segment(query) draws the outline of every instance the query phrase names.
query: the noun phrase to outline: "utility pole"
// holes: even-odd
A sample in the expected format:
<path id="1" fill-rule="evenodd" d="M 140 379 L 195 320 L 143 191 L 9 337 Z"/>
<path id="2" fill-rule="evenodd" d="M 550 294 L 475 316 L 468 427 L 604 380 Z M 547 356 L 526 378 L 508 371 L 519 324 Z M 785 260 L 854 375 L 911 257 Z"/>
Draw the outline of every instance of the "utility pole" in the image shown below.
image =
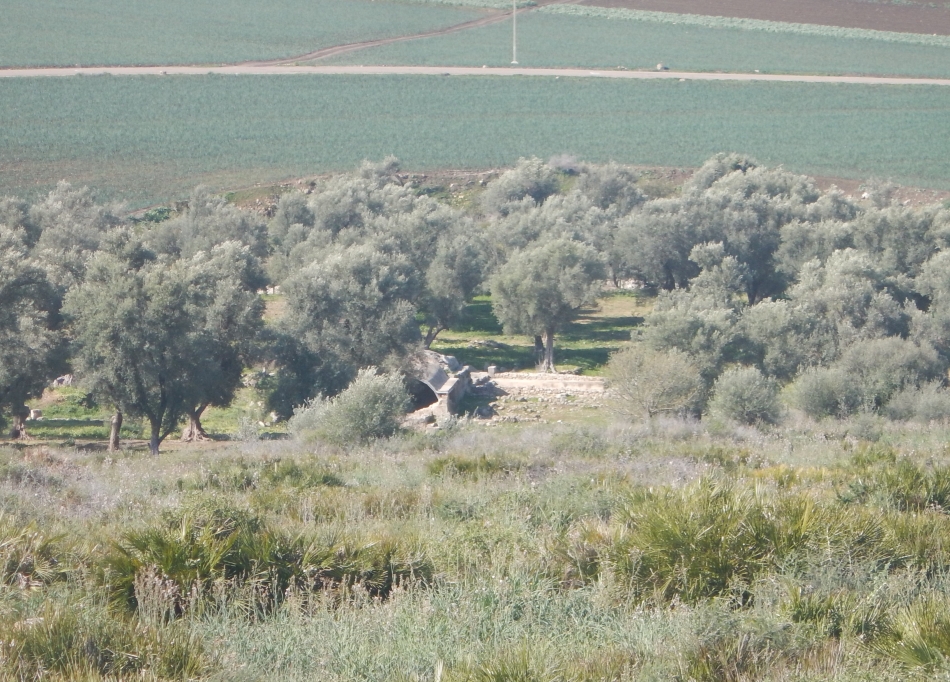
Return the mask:
<path id="1" fill-rule="evenodd" d="M 517 22 L 516 18 L 517 14 L 517 0 L 512 0 L 512 4 L 513 10 L 512 14 L 513 24 L 513 56 L 512 65 L 518 65 L 517 56 Z"/>

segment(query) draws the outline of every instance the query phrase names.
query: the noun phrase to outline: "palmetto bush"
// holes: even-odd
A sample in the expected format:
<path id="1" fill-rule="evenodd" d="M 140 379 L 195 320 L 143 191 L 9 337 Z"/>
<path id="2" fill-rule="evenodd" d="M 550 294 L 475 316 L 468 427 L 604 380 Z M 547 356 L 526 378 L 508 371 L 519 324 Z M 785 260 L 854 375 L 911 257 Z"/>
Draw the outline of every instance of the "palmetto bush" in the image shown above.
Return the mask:
<path id="1" fill-rule="evenodd" d="M 208 662 L 201 640 L 178 623 L 155 628 L 115 611 L 87 596 L 83 599 L 49 600 L 36 617 L 19 620 L 15 618 L 0 621 L 0 635 L 4 643 L 3 655 L 0 659 L 0 672 L 12 675 L 8 679 L 91 680 L 103 679 L 147 679 L 180 680 L 193 679 L 203 672 Z"/>
<path id="2" fill-rule="evenodd" d="M 372 596 L 383 598 L 398 584 L 428 583 L 432 576 L 432 566 L 426 554 L 408 542 L 386 536 L 367 538 L 355 536 L 325 537 L 289 534 L 267 526 L 258 519 L 239 512 L 214 516 L 184 515 L 172 522 L 126 533 L 114 546 L 104 562 L 102 578 L 110 588 L 116 602 L 135 608 L 142 606 L 143 575 L 147 577 L 152 595 L 157 581 L 167 599 L 166 610 L 171 617 L 183 613 L 196 594 L 209 590 L 216 581 L 225 581 L 234 586 L 256 582 L 262 596 L 260 607 L 269 608 L 291 588 L 312 590 L 347 589 L 358 585 Z"/>
<path id="3" fill-rule="evenodd" d="M 4 584 L 25 587 L 47 584 L 66 576 L 70 567 L 64 560 L 60 537 L 46 533 L 34 522 L 23 525 L 16 524 L 11 520 L 0 516 L 0 584 Z"/>
<path id="4" fill-rule="evenodd" d="M 826 513 L 806 496 L 709 480 L 704 480 L 681 490 L 636 492 L 617 513 L 627 529 L 610 550 L 610 560 L 619 576 L 628 582 L 632 591 L 642 597 L 657 596 L 664 600 L 678 599 L 690 603 L 727 593 L 734 589 L 744 592 L 762 572 L 776 567 L 780 561 L 806 548 L 828 524 Z"/>

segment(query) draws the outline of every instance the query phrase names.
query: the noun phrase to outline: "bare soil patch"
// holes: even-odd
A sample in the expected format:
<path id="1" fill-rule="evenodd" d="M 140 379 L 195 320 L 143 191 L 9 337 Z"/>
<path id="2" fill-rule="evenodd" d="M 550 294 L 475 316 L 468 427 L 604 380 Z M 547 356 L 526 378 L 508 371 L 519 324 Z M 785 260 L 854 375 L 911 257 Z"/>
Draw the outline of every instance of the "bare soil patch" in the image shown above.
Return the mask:
<path id="1" fill-rule="evenodd" d="M 766 3 L 759 0 L 580 0 L 582 5 L 679 13 L 788 22 L 911 33 L 950 35 L 950 8 L 943 6 L 930 6 L 923 4 L 892 4 L 850 0 L 770 0 Z"/>

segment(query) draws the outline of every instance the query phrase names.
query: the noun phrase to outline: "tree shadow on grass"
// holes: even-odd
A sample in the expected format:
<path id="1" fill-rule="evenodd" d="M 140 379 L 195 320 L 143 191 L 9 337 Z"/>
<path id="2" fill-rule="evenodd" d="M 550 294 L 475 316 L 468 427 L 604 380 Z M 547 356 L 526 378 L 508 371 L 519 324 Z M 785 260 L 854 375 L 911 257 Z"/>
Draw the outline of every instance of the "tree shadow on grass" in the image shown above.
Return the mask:
<path id="1" fill-rule="evenodd" d="M 454 356 L 464 365 L 469 365 L 478 370 L 483 370 L 490 365 L 508 369 L 517 368 L 521 369 L 535 366 L 533 346 L 517 346 L 502 344 L 495 346 L 474 346 L 466 340 L 457 341 L 435 343 L 434 349 L 441 353 Z"/>
<path id="2" fill-rule="evenodd" d="M 584 322 L 583 318 L 574 322 L 560 335 L 563 340 L 574 342 L 609 343 L 616 345 L 630 340 L 631 329 L 643 323 L 644 318 L 637 316 L 621 316 L 617 317 L 594 318 Z"/>
<path id="3" fill-rule="evenodd" d="M 453 331 L 461 332 L 482 333 L 488 335 L 503 335 L 503 329 L 493 312 L 490 297 L 477 297 L 466 306 L 462 320 L 457 325 L 453 327 Z"/>

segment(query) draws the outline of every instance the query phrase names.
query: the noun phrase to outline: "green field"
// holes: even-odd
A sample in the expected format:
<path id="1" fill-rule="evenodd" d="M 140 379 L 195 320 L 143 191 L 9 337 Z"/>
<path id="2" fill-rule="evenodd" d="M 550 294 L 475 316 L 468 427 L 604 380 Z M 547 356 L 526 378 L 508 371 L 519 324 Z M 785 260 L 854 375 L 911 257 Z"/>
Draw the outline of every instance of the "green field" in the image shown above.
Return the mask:
<path id="1" fill-rule="evenodd" d="M 292 56 L 339 44 L 416 33 L 456 24 L 481 16 L 478 11 L 450 7 L 367 0 L 275 0 L 267 3 L 239 0 L 222 5 L 211 0 L 170 0 L 152 3 L 117 0 L 13 0 L 3 4 L 0 26 L 0 66 L 159 64 L 217 63 Z"/>
<path id="2" fill-rule="evenodd" d="M 801 33 L 793 23 L 785 32 L 699 24 L 655 20 L 645 21 L 546 13 L 548 8 L 520 16 L 518 62 L 525 67 L 576 67 L 651 69 L 661 62 L 676 70 L 827 74 L 893 75 L 939 77 L 950 76 L 950 42 L 945 38 L 841 29 L 844 36 Z M 506 22 L 464 32 L 363 50 L 319 63 L 505 66 L 511 61 L 511 24 Z M 904 35 L 909 39 L 932 40 L 941 43 L 930 45 L 891 41 L 891 35 Z M 596 8 L 556 6 L 549 10 L 582 11 Z M 644 13 L 652 15 L 708 20 L 712 18 Z M 888 38 L 877 40 L 853 36 L 874 34 Z"/>
<path id="3" fill-rule="evenodd" d="M 586 160 L 669 166 L 695 166 L 719 151 L 743 151 L 770 165 L 782 164 L 793 171 L 847 178 L 889 177 L 902 184 L 950 189 L 950 143 L 946 135 L 950 97 L 948 88 L 771 83 L 627 82 L 587 79 L 447 77 L 221 76 L 151 78 L 99 76 L 56 79 L 11 79 L 0 82 L 0 195 L 36 195 L 62 179 L 98 188 L 104 197 L 123 198 L 136 207 L 181 197 L 198 183 L 225 188 L 353 167 L 363 159 L 396 154 L 408 169 L 488 167 L 510 164 L 522 156 L 570 153 Z"/>

